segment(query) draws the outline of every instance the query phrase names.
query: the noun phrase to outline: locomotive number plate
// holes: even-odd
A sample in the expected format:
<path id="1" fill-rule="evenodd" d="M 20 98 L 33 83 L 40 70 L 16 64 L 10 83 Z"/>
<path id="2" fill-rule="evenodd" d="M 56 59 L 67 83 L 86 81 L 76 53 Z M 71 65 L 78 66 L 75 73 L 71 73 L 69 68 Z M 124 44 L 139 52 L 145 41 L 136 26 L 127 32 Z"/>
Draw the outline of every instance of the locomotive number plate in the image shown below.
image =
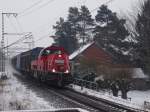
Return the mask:
<path id="1" fill-rule="evenodd" d="M 64 60 L 55 60 L 55 63 L 62 64 L 64 64 Z"/>

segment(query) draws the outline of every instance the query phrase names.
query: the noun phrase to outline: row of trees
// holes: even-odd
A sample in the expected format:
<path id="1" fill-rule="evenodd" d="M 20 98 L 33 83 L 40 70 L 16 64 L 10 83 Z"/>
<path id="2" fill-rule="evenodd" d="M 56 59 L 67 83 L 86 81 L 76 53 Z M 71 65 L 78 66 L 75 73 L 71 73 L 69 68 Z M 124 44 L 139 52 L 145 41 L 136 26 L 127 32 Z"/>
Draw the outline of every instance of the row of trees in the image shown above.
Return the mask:
<path id="1" fill-rule="evenodd" d="M 81 46 L 93 40 L 98 43 L 98 45 L 110 52 L 116 57 L 116 56 L 118 57 L 116 58 L 122 60 L 126 58 L 120 58 L 121 55 L 123 57 L 124 52 L 128 51 L 130 47 L 131 42 L 129 42 L 125 40 L 128 35 L 129 37 L 129 33 L 125 27 L 126 20 L 124 19 L 120 19 L 118 18 L 116 13 L 111 11 L 106 5 L 102 5 L 97 12 L 95 19 L 93 19 L 90 12 L 86 6 L 81 6 L 80 10 L 76 7 L 70 7 L 67 19 L 65 21 L 63 18 L 59 18 L 61 19 L 55 23 L 57 24 L 53 27 L 56 31 L 55 36 L 58 38 L 55 38 L 55 42 L 62 46 L 66 48 L 66 49 L 69 53 L 70 54 L 75 50 Z"/>
<path id="2" fill-rule="evenodd" d="M 135 26 L 132 25 L 136 30 L 134 34 L 134 38 L 132 38 L 131 33 L 125 28 L 126 20 L 124 19 L 120 19 L 115 12 L 112 12 L 107 6 L 103 5 L 99 8 L 96 15 L 94 19 L 92 17 L 90 12 L 86 6 L 81 6 L 81 8 L 80 9 L 76 7 L 70 7 L 69 10 L 68 15 L 66 20 L 62 19 L 61 17 L 59 21 L 57 21 L 53 28 L 56 30 L 55 37 L 56 35 L 55 42 L 57 43 L 65 48 L 68 52 L 70 54 L 78 48 L 83 45 L 89 42 L 94 40 L 97 44 L 103 48 L 108 52 L 109 52 L 119 61 L 124 63 L 132 60 L 133 63 L 137 66 L 142 67 L 144 71 L 146 74 L 150 74 L 150 1 L 146 0 L 143 5 L 141 13 L 137 17 Z M 126 39 L 130 37 L 130 40 Z M 129 41 L 132 40 L 134 41 Z"/>
<path id="3" fill-rule="evenodd" d="M 136 64 L 137 65 L 141 67 L 142 67 L 143 71 L 148 75 L 150 76 L 150 1 L 148 0 L 146 0 L 142 6 L 142 12 L 138 14 L 138 16 L 135 28 L 136 30 L 136 34 L 134 35 L 136 39 L 137 43 L 134 45 L 133 54 L 133 59 Z"/>

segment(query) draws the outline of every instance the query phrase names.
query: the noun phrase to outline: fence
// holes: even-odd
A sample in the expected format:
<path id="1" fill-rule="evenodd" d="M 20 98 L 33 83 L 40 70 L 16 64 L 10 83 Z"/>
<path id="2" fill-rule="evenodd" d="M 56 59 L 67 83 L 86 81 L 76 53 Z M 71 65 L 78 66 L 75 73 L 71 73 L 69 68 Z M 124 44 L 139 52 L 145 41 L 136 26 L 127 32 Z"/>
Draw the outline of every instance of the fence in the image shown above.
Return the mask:
<path id="1" fill-rule="evenodd" d="M 79 85 L 80 85 L 83 90 L 83 86 L 84 87 L 94 90 L 99 91 L 99 88 L 97 83 L 88 81 L 81 79 L 79 79 L 75 78 L 74 80 L 74 84 Z"/>
<path id="2" fill-rule="evenodd" d="M 98 92 L 99 92 L 100 89 L 98 84 L 94 82 L 89 81 L 81 79 L 76 78 L 75 77 L 74 82 L 73 84 L 81 86 L 81 90 L 83 90 L 83 87 L 94 90 Z M 128 97 L 127 100 L 131 101 L 131 99 L 132 98 Z M 109 94 L 111 94 L 111 91 L 109 91 Z M 121 96 L 120 94 L 119 96 Z M 102 91 L 101 90 L 101 92 L 102 92 Z M 105 92 L 104 91 L 104 93 L 105 93 Z"/>

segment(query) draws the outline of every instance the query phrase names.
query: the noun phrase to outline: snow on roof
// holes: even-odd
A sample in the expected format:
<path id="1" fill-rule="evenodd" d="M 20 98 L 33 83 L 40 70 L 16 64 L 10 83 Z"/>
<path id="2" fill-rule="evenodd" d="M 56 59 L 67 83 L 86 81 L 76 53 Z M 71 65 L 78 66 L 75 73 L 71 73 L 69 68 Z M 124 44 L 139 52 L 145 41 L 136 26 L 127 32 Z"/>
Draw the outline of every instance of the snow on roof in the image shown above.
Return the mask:
<path id="1" fill-rule="evenodd" d="M 94 43 L 95 42 L 90 42 L 92 43 L 89 43 L 81 47 L 70 55 L 69 58 L 71 60 L 75 58 L 76 56 L 80 54 Z"/>
<path id="2" fill-rule="evenodd" d="M 133 78 L 147 78 L 149 76 L 146 76 L 143 72 L 141 68 L 134 68 L 133 71 Z"/>

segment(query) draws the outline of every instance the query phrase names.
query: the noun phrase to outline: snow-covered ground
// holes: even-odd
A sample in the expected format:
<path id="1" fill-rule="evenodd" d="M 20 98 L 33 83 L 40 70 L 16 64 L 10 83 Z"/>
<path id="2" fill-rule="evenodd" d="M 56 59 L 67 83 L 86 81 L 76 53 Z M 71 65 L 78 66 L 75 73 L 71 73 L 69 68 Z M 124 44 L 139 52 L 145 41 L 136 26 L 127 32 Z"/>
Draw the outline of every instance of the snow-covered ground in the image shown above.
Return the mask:
<path id="1" fill-rule="evenodd" d="M 2 81 L 1 79 L 0 84 L 0 110 L 10 110 L 31 109 L 54 109 L 54 107 L 50 106 L 50 104 L 42 99 L 42 98 L 37 97 L 35 93 L 34 94 L 31 90 L 27 90 L 27 88 L 25 86 L 18 82 L 18 80 L 14 77 L 13 76 L 9 76 L 9 79 L 7 80 Z"/>
<path id="2" fill-rule="evenodd" d="M 89 89 L 85 88 L 81 89 L 81 87 L 77 85 L 72 85 L 72 87 L 75 91 L 79 92 L 93 96 L 94 96 L 108 100 L 114 102 L 127 106 L 133 108 L 141 110 L 147 110 L 144 107 L 144 101 L 148 101 L 146 102 L 150 101 L 150 90 L 148 91 L 132 91 L 128 92 L 128 97 L 132 98 L 131 99 L 131 101 L 129 100 L 125 100 L 119 97 L 116 97 L 112 96 L 112 94 L 108 91 L 99 91 L 99 92 Z"/>
<path id="3" fill-rule="evenodd" d="M 49 102 L 43 98 L 39 96 L 33 91 L 20 82 L 17 78 L 13 76 L 11 72 L 9 72 L 8 74 L 9 79 L 5 80 L 0 80 L 0 110 L 15 110 L 19 109 L 32 110 L 45 109 L 49 109 L 51 110 L 56 109 L 56 108 L 53 103 L 55 102 Z M 73 89 L 79 92 L 81 92 L 85 94 L 91 95 L 108 100 L 124 105 L 128 106 L 133 108 L 140 109 L 144 110 L 144 101 L 150 102 L 150 90 L 146 91 L 132 91 L 128 92 L 128 97 L 131 97 L 131 101 L 122 99 L 120 97 L 116 97 L 112 96 L 109 91 L 100 91 L 98 92 L 85 88 L 84 87 L 82 91 L 81 88 L 81 87 L 76 85 L 72 85 Z M 10 66 L 9 71 L 13 71 L 11 67 Z"/>
<path id="4" fill-rule="evenodd" d="M 131 97 L 131 101 L 134 102 L 135 102 L 142 107 L 144 107 L 144 102 L 146 102 L 144 101 L 149 102 L 149 107 L 148 107 L 150 110 L 150 90 L 144 91 L 140 91 L 134 90 L 136 91 L 129 91 L 128 93 L 128 97 Z"/>
<path id="5" fill-rule="evenodd" d="M 78 110 L 82 112 L 87 112 L 86 110 L 82 109 L 80 109 L 80 107 L 74 104 L 71 104 L 71 102 L 68 102 L 64 100 L 61 100 L 64 98 L 59 98 L 59 97 L 50 93 L 46 94 L 44 89 L 41 90 L 41 88 L 37 89 L 36 86 L 30 87 L 26 84 L 13 75 L 12 71 L 13 72 L 17 72 L 18 71 L 14 71 L 12 67 L 10 66 L 8 66 L 8 75 L 7 73 L 8 79 L 4 80 L 1 80 L 0 78 L 0 111 L 10 111 L 12 112 L 14 110 L 32 110 L 36 111 L 43 110 L 45 111 L 46 110 L 44 109 L 54 111 L 52 110 L 67 109 L 74 109 Z M 38 89 L 37 90 L 37 91 L 34 90 Z M 28 85 L 30 86 L 30 84 Z"/>

